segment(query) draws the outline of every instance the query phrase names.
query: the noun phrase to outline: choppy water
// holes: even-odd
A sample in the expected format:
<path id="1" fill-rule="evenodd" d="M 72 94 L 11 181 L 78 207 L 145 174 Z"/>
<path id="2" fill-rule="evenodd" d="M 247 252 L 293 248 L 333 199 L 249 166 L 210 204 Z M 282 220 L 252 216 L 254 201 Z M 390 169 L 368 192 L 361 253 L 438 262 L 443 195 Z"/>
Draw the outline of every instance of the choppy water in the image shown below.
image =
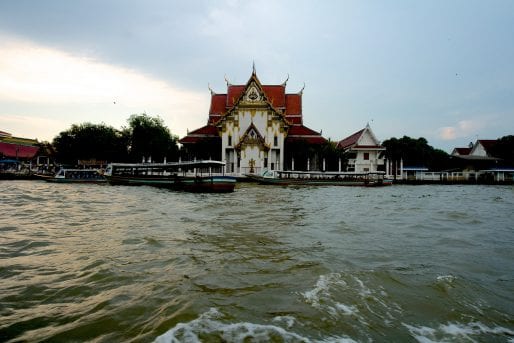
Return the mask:
<path id="1" fill-rule="evenodd" d="M 104 185 L 63 185 L 32 181 L 2 181 L 0 204 L 0 341 L 196 342 L 268 342 L 473 341 L 514 342 L 514 187 L 488 186 L 397 186 L 375 189 L 342 187 L 298 188 L 239 185 L 233 194 L 190 194 L 145 187 L 115 187 Z"/>

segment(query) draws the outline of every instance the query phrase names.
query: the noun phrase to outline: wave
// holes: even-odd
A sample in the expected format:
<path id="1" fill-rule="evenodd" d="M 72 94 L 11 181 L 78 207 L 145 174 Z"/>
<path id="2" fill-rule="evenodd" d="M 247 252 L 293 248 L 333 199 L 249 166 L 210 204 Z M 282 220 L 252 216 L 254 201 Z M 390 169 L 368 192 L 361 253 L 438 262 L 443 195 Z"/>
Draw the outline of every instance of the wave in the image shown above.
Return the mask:
<path id="1" fill-rule="evenodd" d="M 232 323 L 225 323 L 221 321 L 225 316 L 216 308 L 212 308 L 195 319 L 186 323 L 180 323 L 165 333 L 155 339 L 154 343 L 169 343 L 188 342 L 192 343 L 210 341 L 237 342 L 266 342 L 317 343 L 331 342 L 350 343 L 355 343 L 355 341 L 348 337 L 329 336 L 318 340 L 314 340 L 296 333 L 287 330 L 277 325 L 262 324 L 258 324 L 246 322 Z M 272 319 L 273 322 L 285 322 L 289 330 L 294 324 L 296 320 L 293 316 L 279 316 Z"/>

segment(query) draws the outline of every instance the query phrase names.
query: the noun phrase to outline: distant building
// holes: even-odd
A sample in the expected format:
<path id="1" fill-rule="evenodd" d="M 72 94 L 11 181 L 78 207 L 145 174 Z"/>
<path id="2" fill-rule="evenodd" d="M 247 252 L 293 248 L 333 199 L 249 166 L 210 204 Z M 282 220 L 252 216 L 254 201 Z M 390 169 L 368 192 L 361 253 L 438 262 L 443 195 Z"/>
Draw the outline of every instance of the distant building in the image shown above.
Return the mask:
<path id="1" fill-rule="evenodd" d="M 30 160 L 37 154 L 39 148 L 37 140 L 17 137 L 13 137 L 12 134 L 2 131 L 0 131 L 0 159 Z"/>
<path id="2" fill-rule="evenodd" d="M 349 154 L 349 158 L 347 166 L 347 171 L 352 172 L 365 172 L 384 171 L 384 158 L 383 153 L 386 149 L 376 137 L 368 124 L 367 124 L 365 128 L 356 132 L 340 141 L 336 146 Z"/>
<path id="3" fill-rule="evenodd" d="M 494 157 L 491 152 L 492 147 L 496 144 L 497 140 L 477 140 L 477 141 L 473 146 L 470 152 L 469 153 L 470 156 L 493 157 Z"/>
<path id="4" fill-rule="evenodd" d="M 207 125 L 190 132 L 186 136 L 179 140 L 188 150 L 199 155 L 203 152 L 197 148 L 202 148 L 204 152 L 208 150 L 213 152 L 209 157 L 224 160 L 226 164 L 226 171 L 230 173 L 242 174 L 249 173 L 260 173 L 263 169 L 276 170 L 286 170 L 285 152 L 293 143 L 300 141 L 316 145 L 327 142 L 319 133 L 303 125 L 302 101 L 303 89 L 296 93 L 286 93 L 286 81 L 278 85 L 263 85 L 258 78 L 254 68 L 249 80 L 243 85 L 232 85 L 227 80 L 227 92 L 222 94 L 215 93 L 211 89 L 211 101 Z"/>

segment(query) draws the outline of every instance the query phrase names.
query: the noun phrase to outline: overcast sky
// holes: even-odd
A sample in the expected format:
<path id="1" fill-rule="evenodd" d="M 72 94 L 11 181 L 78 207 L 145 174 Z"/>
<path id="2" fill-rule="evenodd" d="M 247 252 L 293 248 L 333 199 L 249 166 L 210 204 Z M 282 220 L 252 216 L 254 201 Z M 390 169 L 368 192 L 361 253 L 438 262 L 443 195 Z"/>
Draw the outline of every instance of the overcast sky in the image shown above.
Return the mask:
<path id="1" fill-rule="evenodd" d="M 58 0 L 32 1 L 0 1 L 0 130 L 24 137 L 50 140 L 73 123 L 102 123 L 121 128 L 131 114 L 144 112 L 162 117 L 173 133 L 180 136 L 207 123 L 210 97 L 208 84 L 218 93 L 226 92 L 225 75 L 232 84 L 245 84 L 251 75 L 253 60 L 262 84 L 279 84 L 290 74 L 287 91 L 294 94 L 306 84 L 303 99 L 304 124 L 333 140 L 339 140 L 362 128 L 369 122 L 380 140 L 406 135 L 426 138 L 431 145 L 449 152 L 455 146 L 464 146 L 478 138 L 491 139 L 514 133 L 514 1 L 431 0 L 427 1 L 235 1 L 196 1 Z"/>

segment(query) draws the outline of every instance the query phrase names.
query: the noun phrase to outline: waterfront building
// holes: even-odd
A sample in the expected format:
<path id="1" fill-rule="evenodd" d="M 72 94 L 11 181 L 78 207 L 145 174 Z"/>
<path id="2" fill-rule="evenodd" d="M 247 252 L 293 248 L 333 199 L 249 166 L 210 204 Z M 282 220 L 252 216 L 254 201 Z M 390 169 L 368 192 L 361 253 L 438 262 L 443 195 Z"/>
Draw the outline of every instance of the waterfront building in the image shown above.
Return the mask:
<path id="1" fill-rule="evenodd" d="M 366 172 L 385 171 L 384 153 L 386 148 L 382 146 L 380 142 L 376 137 L 368 123 L 366 127 L 343 139 L 337 144 L 337 148 L 342 149 L 343 151 L 348 153 L 348 158 L 347 171 L 352 172 Z"/>
<path id="2" fill-rule="evenodd" d="M 226 172 L 238 174 L 257 174 L 266 169 L 271 170 L 285 170 L 289 168 L 294 169 L 294 159 L 286 162 L 286 156 L 289 150 L 301 142 L 310 145 L 320 145 L 327 142 L 321 134 L 303 125 L 302 101 L 303 89 L 296 93 L 286 93 L 287 80 L 278 85 L 263 85 L 258 78 L 254 66 L 252 74 L 246 84 L 240 85 L 234 85 L 227 81 L 227 92 L 220 94 L 211 90 L 211 100 L 208 119 L 206 125 L 190 132 L 186 136 L 179 140 L 193 156 L 189 158 L 207 158 L 220 159 L 226 163 Z M 310 168 L 318 167 L 307 162 Z M 312 156 L 308 156 L 309 162 Z"/>
<path id="3" fill-rule="evenodd" d="M 0 131 L 0 159 L 4 159 L 27 160 L 31 160 L 37 153 L 39 149 L 37 140 L 12 136 L 9 132 Z"/>

